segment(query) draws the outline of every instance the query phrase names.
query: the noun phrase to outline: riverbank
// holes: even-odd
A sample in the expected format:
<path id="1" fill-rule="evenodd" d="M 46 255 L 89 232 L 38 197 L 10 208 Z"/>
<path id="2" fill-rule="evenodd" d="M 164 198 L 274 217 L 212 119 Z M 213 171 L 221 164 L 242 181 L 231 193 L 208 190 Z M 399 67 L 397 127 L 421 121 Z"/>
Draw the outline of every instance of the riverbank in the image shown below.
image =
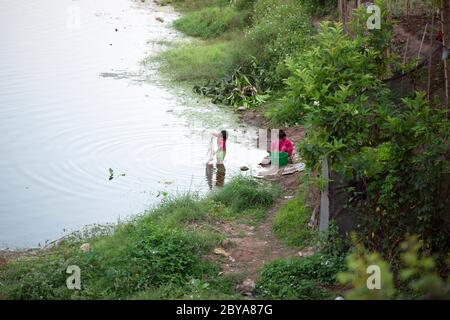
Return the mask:
<path id="1" fill-rule="evenodd" d="M 238 299 L 246 297 L 276 297 L 279 293 L 258 280 L 259 271 L 264 264 L 278 258 L 299 257 L 295 247 L 288 248 L 272 235 L 272 221 L 276 212 L 288 200 L 278 200 L 291 195 L 295 188 L 283 191 L 271 183 L 239 177 L 204 199 L 188 194 L 175 198 L 166 198 L 161 205 L 130 222 L 119 225 L 109 234 L 94 235 L 84 238 L 75 238 L 62 240 L 44 252 L 37 254 L 14 255 L 0 270 L 0 299 L 79 299 L 92 298 L 97 299 L 110 298 L 133 299 Z M 67 290 L 65 270 L 71 265 L 77 265 L 81 271 L 81 291 Z M 333 295 L 318 288 L 317 292 L 322 298 Z M 323 262 L 313 260 L 314 268 Z"/>
<path id="2" fill-rule="evenodd" d="M 117 298 L 127 299 L 140 298 L 172 299 L 179 298 L 218 298 L 273 297 L 269 291 L 255 288 L 259 272 L 264 264 L 275 259 L 298 256 L 298 246 L 288 247 L 272 234 L 272 221 L 278 210 L 291 198 L 295 198 L 298 187 L 298 174 L 278 178 L 279 185 L 238 177 L 223 188 L 203 198 L 193 194 L 186 194 L 176 198 L 168 196 L 160 205 L 132 220 L 104 230 L 88 230 L 84 233 L 66 237 L 43 249 L 0 252 L 0 299 L 44 299 Z M 81 292 L 66 289 L 67 268 L 71 265 L 80 266 L 82 286 Z"/>
<path id="3" fill-rule="evenodd" d="M 186 13 L 175 24 L 179 30 L 199 38 L 192 43 L 174 46 L 161 57 L 167 64 L 161 69 L 176 80 L 192 83 L 195 91 L 211 98 L 214 102 L 227 104 L 242 114 L 242 119 L 262 126 L 284 126 L 299 144 L 309 168 L 318 168 L 323 157 L 331 157 L 333 169 L 357 179 L 352 188 L 352 200 L 347 204 L 358 213 L 361 225 L 355 228 L 352 238 L 339 236 L 336 225 L 332 224 L 326 234 L 316 232 L 314 217 L 319 190 L 324 187 L 324 178 L 310 171 L 283 177 L 276 177 L 272 182 L 238 177 L 203 198 L 189 193 L 176 198 L 168 197 L 158 206 L 132 221 L 118 225 L 111 233 L 61 241 L 44 257 L 25 257 L 8 262 L 0 272 L 0 298 L 70 299 L 87 298 L 156 299 L 332 299 L 343 294 L 350 299 L 446 298 L 449 289 L 445 266 L 448 253 L 445 248 L 448 235 L 442 225 L 445 212 L 434 204 L 437 181 L 445 182 L 442 141 L 448 141 L 448 124 L 438 110 L 433 110 L 420 93 L 397 102 L 378 80 L 385 66 L 375 62 L 386 48 L 375 47 L 382 42 L 347 36 L 342 27 L 323 24 L 320 31 L 312 30 L 311 2 L 283 1 L 238 1 L 231 7 L 228 1 L 181 1 L 173 1 Z M 80 291 L 67 291 L 65 271 L 69 265 L 79 266 L 82 274 Z M 367 285 L 367 265 L 377 265 L 382 273 L 382 290 L 370 290 Z M 298 124 L 302 121 L 313 130 L 306 136 Z M 404 234 L 404 226 L 420 236 Z M 410 184 L 419 179 L 426 187 Z M 217 16 L 218 8 L 225 10 L 227 14 Z M 403 105 L 400 111 L 394 101 Z M 428 150 L 416 155 L 415 150 Z"/>
<path id="4" fill-rule="evenodd" d="M 438 10 L 445 15 L 446 9 L 436 4 L 432 10 L 424 1 L 412 12 L 404 11 L 394 2 L 377 3 L 384 17 L 380 31 L 370 32 L 366 28 L 369 17 L 365 7 L 338 9 L 337 1 L 273 1 L 257 0 L 226 2 L 181 0 L 172 2 L 186 14 L 174 23 L 176 29 L 198 39 L 192 44 L 178 47 L 164 55 L 166 71 L 176 79 L 193 83 L 195 92 L 210 98 L 212 102 L 226 104 L 241 115 L 241 119 L 263 128 L 283 127 L 293 137 L 307 166 L 318 171 L 324 158 L 328 158 L 332 175 L 347 185 L 341 195 L 332 195 L 334 203 L 342 196 L 347 198 L 341 208 L 333 208 L 334 222 L 346 215 L 352 225 L 353 241 L 347 235 L 336 239 L 329 237 L 326 242 L 336 256 L 347 259 L 350 272 L 341 274 L 339 282 L 353 286 L 346 296 L 356 298 L 391 298 L 435 296 L 441 298 L 448 295 L 447 277 L 449 272 L 448 247 L 449 227 L 446 206 L 436 205 L 442 199 L 449 199 L 448 188 L 440 186 L 448 184 L 448 118 L 444 106 L 449 104 L 444 97 L 448 66 L 435 54 L 439 43 L 424 43 L 431 16 Z M 364 259 L 374 259 L 386 266 L 385 272 L 392 276 L 391 288 L 379 294 L 368 291 L 364 286 L 364 270 L 356 265 L 364 265 Z M 310 174 L 301 181 L 307 184 L 308 201 L 301 199 L 300 204 L 309 208 L 308 215 L 318 211 L 318 191 L 328 179 L 316 174 Z M 435 55 L 428 62 L 428 87 L 425 68 L 405 72 L 405 78 L 396 78 L 400 71 L 410 70 L 420 60 Z M 410 262 L 411 255 L 418 260 L 434 260 L 428 274 Z M 434 279 L 436 285 L 431 285 L 431 280 L 415 281 L 412 277 L 402 278 L 406 270 L 414 270 L 419 277 Z M 280 209 L 277 216 L 299 218 L 302 210 L 289 214 Z M 352 18 L 343 25 L 337 22 L 344 9 Z M 420 23 L 413 28 L 407 22 L 411 16 Z M 293 236 L 307 241 L 298 230 Z M 433 68 L 439 81 L 431 80 Z M 416 150 L 429 150 L 427 157 Z M 423 129 L 434 137 L 418 133 Z M 221 10 L 226 10 L 227 14 L 217 15 Z M 426 186 L 412 181 L 423 181 Z M 384 261 L 390 261 L 391 270 Z M 332 193 L 336 186 L 329 186 Z M 435 288 L 430 290 L 425 283 Z M 308 128 L 307 136 L 303 127 Z"/>
<path id="5" fill-rule="evenodd" d="M 295 231 L 307 228 L 308 215 L 302 207 L 292 209 L 292 202 L 304 196 L 298 194 L 300 173 L 287 176 L 273 177 L 274 182 L 259 182 L 251 179 L 237 178 L 220 190 L 213 192 L 205 198 L 199 198 L 195 195 L 185 195 L 178 198 L 168 198 L 159 206 L 131 222 L 122 224 L 108 234 L 83 237 L 66 238 L 45 250 L 3 253 L 3 257 L 9 261 L 1 274 L 3 298 L 161 298 L 242 298 L 251 297 L 284 298 L 292 297 L 296 293 L 281 294 L 282 288 L 271 289 L 264 287 L 271 284 L 258 283 L 260 271 L 265 264 L 277 259 L 298 258 L 304 245 L 297 241 L 294 245 L 289 239 Z M 79 265 L 82 272 L 82 292 L 76 293 L 65 289 L 65 270 L 68 265 Z M 263 117 L 258 113 L 247 110 L 240 113 L 244 122 L 264 128 Z M 284 236 L 277 238 L 272 231 L 275 217 L 282 208 L 291 221 L 286 225 L 286 219 L 277 219 L 277 232 Z M 288 130 L 291 138 L 298 143 L 302 136 L 301 127 Z M 306 287 L 323 297 L 333 297 L 319 285 L 317 289 Z M 314 259 L 310 268 L 327 259 Z M 141 229 L 148 230 L 156 234 L 143 236 Z M 172 238 L 173 233 L 178 235 L 179 244 L 175 245 Z M 311 254 L 311 247 L 306 247 L 306 255 Z M 152 270 L 150 278 L 143 273 L 149 272 L 148 267 Z M 159 278 L 165 278 L 170 284 L 163 283 Z M 130 275 L 131 269 L 139 275 Z M 51 261 L 61 261 L 55 266 Z M 318 284 L 320 279 L 310 280 Z M 144 261 L 152 266 L 143 266 Z M 109 278 L 114 284 L 107 284 Z M 288 285 L 287 278 L 283 286 Z"/>

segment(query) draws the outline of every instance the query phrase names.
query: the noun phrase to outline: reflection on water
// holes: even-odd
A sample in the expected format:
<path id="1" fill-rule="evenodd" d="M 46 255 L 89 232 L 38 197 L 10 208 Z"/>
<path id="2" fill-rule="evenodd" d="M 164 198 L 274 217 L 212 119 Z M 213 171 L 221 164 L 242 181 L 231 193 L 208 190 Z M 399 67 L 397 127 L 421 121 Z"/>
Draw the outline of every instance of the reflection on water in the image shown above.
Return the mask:
<path id="1" fill-rule="evenodd" d="M 206 179 L 208 183 L 209 189 L 212 190 L 214 186 L 215 187 L 221 187 L 223 186 L 225 182 L 226 172 L 226 168 L 224 164 L 217 164 L 215 169 L 213 164 L 206 164 Z M 214 178 L 215 175 L 215 180 Z"/>
<path id="2" fill-rule="evenodd" d="M 205 180 L 205 157 L 212 128 L 240 128 L 231 131 L 226 162 L 227 170 L 226 178 L 223 169 L 217 170 L 215 184 L 221 184 L 239 171 L 240 166 L 255 163 L 262 157 L 252 140 L 256 136 L 255 129 L 239 127 L 233 115 L 192 94 L 190 89 L 168 87 L 158 76 L 154 55 L 164 49 L 162 43 L 181 37 L 169 26 L 177 16 L 170 7 L 156 7 L 152 1 L 112 0 L 33 0 L 1 0 L 0 5 L 0 175 L 0 247 L 27 247 L 58 238 L 67 230 L 74 230 L 89 224 L 115 222 L 119 219 L 139 213 L 157 203 L 162 191 L 174 194 L 188 190 L 206 192 L 210 186 Z M 79 24 L 69 28 L 68 23 L 73 13 L 79 12 Z M 157 21 L 156 17 L 163 17 L 165 22 Z M 115 177 L 110 180 L 110 167 Z"/>

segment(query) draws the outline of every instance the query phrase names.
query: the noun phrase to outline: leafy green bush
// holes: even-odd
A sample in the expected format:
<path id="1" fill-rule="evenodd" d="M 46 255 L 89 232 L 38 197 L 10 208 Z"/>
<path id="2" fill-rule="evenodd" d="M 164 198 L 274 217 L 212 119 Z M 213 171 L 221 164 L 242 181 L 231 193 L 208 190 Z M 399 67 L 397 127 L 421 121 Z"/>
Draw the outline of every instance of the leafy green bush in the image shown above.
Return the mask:
<path id="1" fill-rule="evenodd" d="M 336 9 L 338 6 L 338 0 L 299 0 L 310 15 L 320 17 L 324 16 L 328 14 L 336 15 L 337 11 Z"/>
<path id="2" fill-rule="evenodd" d="M 254 179 L 241 176 L 237 176 L 222 188 L 214 192 L 211 197 L 214 201 L 221 202 L 237 212 L 242 212 L 248 209 L 255 208 L 266 208 L 272 204 L 280 194 L 280 192 L 278 188 L 271 184 Z"/>
<path id="3" fill-rule="evenodd" d="M 216 37 L 228 31 L 231 31 L 237 29 L 241 29 L 245 24 L 245 15 L 243 15 L 231 7 L 220 8 L 218 7 L 213 7 L 209 8 L 205 8 L 199 11 L 196 11 L 183 16 L 174 22 L 174 27 L 188 35 L 196 37 L 207 38 L 211 38 Z"/>
<path id="4" fill-rule="evenodd" d="M 366 171 L 357 171 L 356 176 L 363 181 L 367 181 L 368 202 L 370 207 L 375 208 L 375 214 L 368 215 L 363 231 L 369 235 L 381 232 L 385 235 L 384 239 L 371 239 L 367 237 L 365 242 L 372 244 L 370 248 L 381 250 L 392 247 L 392 243 L 398 243 L 399 239 L 406 233 L 418 234 L 436 252 L 448 252 L 449 245 L 448 236 L 448 195 L 450 190 L 445 186 L 448 181 L 448 145 L 450 126 L 450 122 L 446 116 L 446 110 L 431 108 L 424 94 L 418 93 L 415 98 L 407 98 L 402 100 L 401 108 L 393 107 L 388 114 L 385 107 L 379 111 L 384 121 L 379 126 L 382 143 L 373 148 L 374 160 Z"/>
<path id="5" fill-rule="evenodd" d="M 262 270 L 256 284 L 258 293 L 265 298 L 278 299 L 324 299 L 329 297 L 329 293 L 324 289 L 324 285 L 331 285 L 335 284 L 337 274 L 344 270 L 344 258 L 317 254 L 313 256 L 300 258 L 293 258 L 285 260 L 277 260 L 265 265 Z"/>
<path id="6" fill-rule="evenodd" d="M 268 89 L 281 86 L 284 75 L 284 61 L 289 55 L 302 50 L 308 46 L 310 37 L 314 29 L 303 7 L 298 1 L 290 0 L 259 0 L 256 2 L 253 16 L 254 20 L 252 27 L 247 30 L 244 45 L 249 48 L 248 50 L 254 58 L 244 65 L 242 71 L 252 78 L 257 78 L 258 85 L 258 89 L 265 91 Z"/>
<path id="7" fill-rule="evenodd" d="M 393 29 L 395 22 L 389 18 L 389 8 L 388 1 L 384 0 L 375 0 L 374 3 L 379 7 L 381 12 L 380 23 L 380 29 L 368 30 L 367 26 L 367 22 L 372 13 L 368 13 L 365 6 L 360 6 L 353 14 L 353 18 L 350 22 L 349 28 L 353 34 L 357 35 L 357 39 L 361 44 L 361 49 L 368 48 L 372 50 L 374 54 L 372 58 L 373 62 L 378 66 L 376 72 L 377 78 L 389 78 L 392 74 L 392 70 L 397 73 L 400 68 L 404 67 L 403 58 L 397 57 L 394 55 L 387 55 L 386 53 L 391 47 L 391 41 L 393 34 Z M 416 66 L 414 61 L 414 63 L 412 67 Z"/>
<path id="8" fill-rule="evenodd" d="M 235 0 L 235 7 L 239 10 L 244 10 L 251 9 L 254 5 L 257 0 Z"/>
<path id="9" fill-rule="evenodd" d="M 287 90 L 283 106 L 272 111 L 271 116 L 276 122 L 292 124 L 299 121 L 314 126 L 315 140 L 324 140 L 331 145 L 326 145 L 322 147 L 339 148 L 348 141 L 343 139 L 349 134 L 348 140 L 354 143 L 359 144 L 355 139 L 365 139 L 363 134 L 357 131 L 365 129 L 365 116 L 371 110 L 367 91 L 379 89 L 380 83 L 374 76 L 377 66 L 373 61 L 374 51 L 361 51 L 360 43 L 344 33 L 341 25 L 334 26 L 323 23 L 319 33 L 315 38 L 314 45 L 297 56 L 289 59 L 287 63 L 291 76 L 286 80 Z M 329 150 L 308 150 L 307 157 L 322 155 Z M 342 138 L 338 141 L 327 141 L 330 137 L 334 138 L 335 134 Z M 315 147 L 317 143 L 311 143 L 311 147 Z"/>
<path id="10" fill-rule="evenodd" d="M 448 176 L 448 159 L 449 119 L 440 108 L 431 108 L 424 94 L 418 93 L 413 97 L 396 100 L 378 78 L 385 67 L 377 63 L 382 47 L 369 46 L 366 39 L 352 38 L 344 33 L 341 25 L 323 24 L 315 40 L 315 45 L 298 56 L 290 59 L 288 65 L 292 75 L 286 80 L 287 94 L 282 107 L 273 110 L 272 115 L 279 123 L 303 121 L 309 130 L 300 146 L 300 154 L 309 167 L 318 167 L 324 157 L 328 158 L 333 170 L 349 181 L 349 189 L 362 213 L 358 218 L 359 231 L 367 245 L 388 255 L 397 254 L 390 249 L 406 232 L 417 233 L 436 250 L 444 252 L 448 249 L 448 229 L 445 225 L 445 213 L 448 206 L 448 188 L 443 187 Z"/>
<path id="11" fill-rule="evenodd" d="M 338 257 L 346 255 L 349 249 L 350 245 L 348 238 L 344 237 L 339 233 L 339 229 L 335 221 L 331 220 L 328 229 L 324 232 L 318 232 L 316 239 L 317 240 L 316 245 L 319 251 L 323 254 L 330 256 L 334 256 Z"/>
<path id="12" fill-rule="evenodd" d="M 266 102 L 270 97 L 270 91 L 266 91 L 265 93 L 260 93 L 255 85 L 253 85 L 256 78 L 250 78 L 243 73 L 240 69 L 235 69 L 231 75 L 219 80 L 209 81 L 202 86 L 194 86 L 194 91 L 205 96 L 210 97 L 213 103 L 221 103 L 237 107 L 255 108 Z"/>
<path id="13" fill-rule="evenodd" d="M 51 256 L 46 258 L 39 258 L 24 262 L 12 263 L 2 267 L 0 274 L 0 299 L 69 299 L 74 293 L 65 287 L 66 276 L 65 271 L 68 265 L 65 261 L 58 256 Z"/>
<path id="14" fill-rule="evenodd" d="M 339 273 L 338 278 L 341 283 L 345 285 L 351 285 L 351 289 L 347 291 L 345 295 L 347 299 L 418 299 L 450 299 L 450 277 L 443 278 L 438 274 L 435 259 L 429 256 L 425 250 L 423 241 L 419 241 L 418 236 L 412 236 L 400 244 L 401 256 L 401 265 L 396 272 L 393 272 L 386 261 L 376 252 L 370 252 L 360 244 L 357 244 L 352 251 L 347 257 L 348 272 Z M 367 268 L 372 265 L 378 266 L 380 271 L 380 290 L 371 290 L 367 288 L 367 280 L 369 276 L 367 272 Z M 396 288 L 395 283 L 401 283 L 400 289 Z"/>

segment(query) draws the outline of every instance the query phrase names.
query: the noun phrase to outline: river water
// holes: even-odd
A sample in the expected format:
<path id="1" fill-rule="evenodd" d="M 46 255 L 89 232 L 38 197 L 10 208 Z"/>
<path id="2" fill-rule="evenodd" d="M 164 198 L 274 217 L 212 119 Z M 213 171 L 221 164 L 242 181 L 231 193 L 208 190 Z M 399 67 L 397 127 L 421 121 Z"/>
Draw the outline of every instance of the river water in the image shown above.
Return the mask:
<path id="1" fill-rule="evenodd" d="M 191 93 L 190 89 L 168 84 L 158 73 L 158 64 L 155 57 L 171 41 L 187 41 L 171 28 L 171 22 L 178 17 L 170 7 L 158 7 L 150 1 L 113 0 L 0 0 L 0 248 L 22 248 L 42 245 L 74 230 L 93 224 L 113 223 L 144 211 L 159 202 L 163 194 L 179 194 L 187 191 L 204 193 L 223 180 L 213 172 L 212 177 L 207 175 L 205 165 L 211 130 L 229 129 L 230 137 L 226 162 L 226 180 L 238 173 L 241 166 L 257 162 L 265 153 L 255 147 L 253 139 L 256 135 L 255 129 L 242 127 L 231 113 Z M 110 167 L 114 174 L 110 181 Z"/>

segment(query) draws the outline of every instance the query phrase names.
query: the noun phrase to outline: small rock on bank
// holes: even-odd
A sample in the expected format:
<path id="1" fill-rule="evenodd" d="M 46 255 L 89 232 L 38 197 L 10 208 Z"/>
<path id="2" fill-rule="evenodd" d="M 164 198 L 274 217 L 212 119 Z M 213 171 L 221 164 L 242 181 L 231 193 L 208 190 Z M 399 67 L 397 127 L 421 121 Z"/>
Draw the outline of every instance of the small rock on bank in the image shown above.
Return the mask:
<path id="1" fill-rule="evenodd" d="M 246 279 L 240 284 L 236 286 L 236 291 L 243 295 L 250 296 L 252 296 L 255 290 L 255 282 L 251 279 Z"/>
<path id="2" fill-rule="evenodd" d="M 214 252 L 217 255 L 221 255 L 225 257 L 229 257 L 231 255 L 222 248 L 216 248 L 215 247 Z"/>
<path id="3" fill-rule="evenodd" d="M 89 252 L 91 249 L 91 247 L 89 243 L 85 243 L 80 246 L 80 250 L 83 252 Z"/>

